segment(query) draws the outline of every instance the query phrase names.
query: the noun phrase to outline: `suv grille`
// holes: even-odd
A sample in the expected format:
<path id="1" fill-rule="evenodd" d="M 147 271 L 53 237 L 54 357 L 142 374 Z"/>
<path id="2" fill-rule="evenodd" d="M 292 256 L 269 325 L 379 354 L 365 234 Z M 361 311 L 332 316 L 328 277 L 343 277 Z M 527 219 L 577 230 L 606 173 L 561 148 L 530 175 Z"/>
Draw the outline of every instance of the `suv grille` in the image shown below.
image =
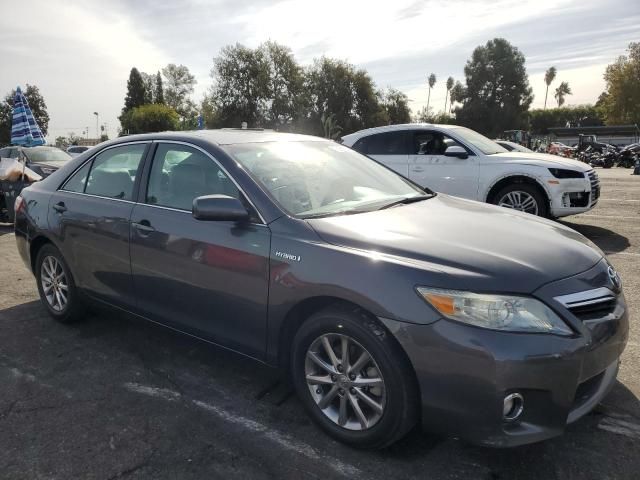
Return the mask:
<path id="1" fill-rule="evenodd" d="M 557 297 L 554 299 L 562 304 L 578 318 L 583 321 L 604 318 L 615 310 L 617 303 L 616 295 L 609 289 L 605 287 Z"/>
<path id="2" fill-rule="evenodd" d="M 600 184 L 598 176 L 594 169 L 587 172 L 587 173 L 591 186 L 591 205 L 594 206 L 596 205 L 600 195 Z"/>

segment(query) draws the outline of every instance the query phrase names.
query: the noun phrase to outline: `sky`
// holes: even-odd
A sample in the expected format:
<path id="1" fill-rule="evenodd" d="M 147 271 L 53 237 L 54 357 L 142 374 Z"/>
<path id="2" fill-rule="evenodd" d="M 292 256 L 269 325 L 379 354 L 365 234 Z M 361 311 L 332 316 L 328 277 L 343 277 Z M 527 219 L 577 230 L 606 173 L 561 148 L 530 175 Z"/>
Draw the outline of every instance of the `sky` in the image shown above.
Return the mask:
<path id="1" fill-rule="evenodd" d="M 544 71 L 553 64 L 559 72 L 553 88 L 561 81 L 568 81 L 574 94 L 567 99 L 568 104 L 594 103 L 604 88 L 603 74 L 607 64 L 624 53 L 630 41 L 640 41 L 640 0 L 324 0 L 318 3 L 307 0 L 86 0 L 79 2 L 47 0 L 25 0 L 18 2 L 0 2 L 0 94 L 4 95 L 18 85 L 36 84 L 47 102 L 50 119 L 48 140 L 72 132 L 79 134 L 88 127 L 90 137 L 96 137 L 96 111 L 112 137 L 117 134 L 118 116 L 122 107 L 131 66 L 153 74 L 168 63 L 185 64 L 197 78 L 194 100 L 199 102 L 212 83 L 210 73 L 214 58 L 225 45 L 239 43 L 252 47 L 270 39 L 289 46 L 300 63 L 306 65 L 323 55 L 344 59 L 368 71 L 379 88 L 395 87 L 408 95 L 414 113 L 427 104 L 427 76 L 434 72 L 438 80 L 429 100 L 436 111 L 444 109 L 446 77 L 464 81 L 464 66 L 474 48 L 496 37 L 504 37 L 524 53 L 529 80 L 535 96 L 532 108 L 543 107 L 545 92 Z M 548 106 L 555 103 L 550 89 Z"/>

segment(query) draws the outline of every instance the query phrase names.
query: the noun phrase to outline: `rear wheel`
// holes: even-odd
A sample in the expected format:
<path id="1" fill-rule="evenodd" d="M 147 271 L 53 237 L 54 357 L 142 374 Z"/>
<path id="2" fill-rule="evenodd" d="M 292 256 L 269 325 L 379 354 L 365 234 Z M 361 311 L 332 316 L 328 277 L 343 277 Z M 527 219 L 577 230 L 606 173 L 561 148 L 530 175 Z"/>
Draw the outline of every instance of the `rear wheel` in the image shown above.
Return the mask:
<path id="1" fill-rule="evenodd" d="M 37 284 L 41 300 L 51 316 L 61 323 L 70 323 L 79 319 L 84 311 L 82 304 L 71 273 L 59 250 L 51 244 L 46 244 L 39 250 L 35 265 Z"/>
<path id="2" fill-rule="evenodd" d="M 341 307 L 331 307 L 315 314 L 305 322 L 294 338 L 291 369 L 295 388 L 309 414 L 329 434 L 340 441 L 364 448 L 382 448 L 401 438 L 415 425 L 418 415 L 418 397 L 414 377 L 400 348 L 385 330 L 368 317 Z"/>
<path id="3" fill-rule="evenodd" d="M 500 206 L 517 210 L 539 216 L 544 217 L 548 217 L 549 209 L 545 197 L 538 188 L 532 185 L 524 183 L 514 183 L 502 188 L 494 197 L 493 203 Z"/>

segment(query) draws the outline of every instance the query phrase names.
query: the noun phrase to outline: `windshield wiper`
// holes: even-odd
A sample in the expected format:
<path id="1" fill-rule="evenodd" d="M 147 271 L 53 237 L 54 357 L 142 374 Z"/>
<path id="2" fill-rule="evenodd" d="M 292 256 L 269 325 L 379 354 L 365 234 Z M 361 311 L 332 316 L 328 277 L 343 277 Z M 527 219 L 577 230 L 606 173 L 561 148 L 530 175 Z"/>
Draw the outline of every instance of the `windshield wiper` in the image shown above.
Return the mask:
<path id="1" fill-rule="evenodd" d="M 398 200 L 384 205 L 378 208 L 378 210 L 381 210 L 393 207 L 399 205 L 403 205 L 420 202 L 435 197 L 435 193 L 430 195 L 422 195 L 413 197 L 409 197 Z"/>

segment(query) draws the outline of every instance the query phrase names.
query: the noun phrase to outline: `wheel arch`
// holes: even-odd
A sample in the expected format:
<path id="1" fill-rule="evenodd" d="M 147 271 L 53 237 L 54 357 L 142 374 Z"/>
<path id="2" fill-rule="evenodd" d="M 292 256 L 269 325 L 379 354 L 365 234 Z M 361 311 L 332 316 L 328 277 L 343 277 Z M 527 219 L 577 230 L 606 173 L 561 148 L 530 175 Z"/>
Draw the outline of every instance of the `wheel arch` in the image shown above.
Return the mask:
<path id="1" fill-rule="evenodd" d="M 29 259 L 31 267 L 32 273 L 36 274 L 35 273 L 35 264 L 37 257 L 38 253 L 43 246 L 47 244 L 55 245 L 53 241 L 46 236 L 45 235 L 39 234 L 30 241 L 29 250 Z"/>
<path id="2" fill-rule="evenodd" d="M 403 357 L 401 361 L 410 369 L 411 376 L 419 393 L 420 388 L 416 372 L 406 352 L 400 343 L 386 326 L 370 311 L 354 302 L 334 296 L 315 296 L 300 301 L 289 310 L 282 323 L 279 335 L 277 360 L 278 366 L 288 376 L 289 372 L 291 348 L 294 337 L 301 326 L 315 313 L 331 306 L 337 306 L 345 309 L 372 322 L 381 329 L 381 335 L 388 335 L 396 345 Z"/>
<path id="3" fill-rule="evenodd" d="M 551 197 L 550 193 L 544 185 L 535 177 L 528 174 L 520 173 L 518 174 L 508 174 L 494 180 L 487 192 L 485 199 L 485 203 L 493 203 L 497 194 L 500 190 L 508 185 L 522 183 L 532 185 L 540 190 L 547 202 L 549 207 L 551 207 Z"/>

